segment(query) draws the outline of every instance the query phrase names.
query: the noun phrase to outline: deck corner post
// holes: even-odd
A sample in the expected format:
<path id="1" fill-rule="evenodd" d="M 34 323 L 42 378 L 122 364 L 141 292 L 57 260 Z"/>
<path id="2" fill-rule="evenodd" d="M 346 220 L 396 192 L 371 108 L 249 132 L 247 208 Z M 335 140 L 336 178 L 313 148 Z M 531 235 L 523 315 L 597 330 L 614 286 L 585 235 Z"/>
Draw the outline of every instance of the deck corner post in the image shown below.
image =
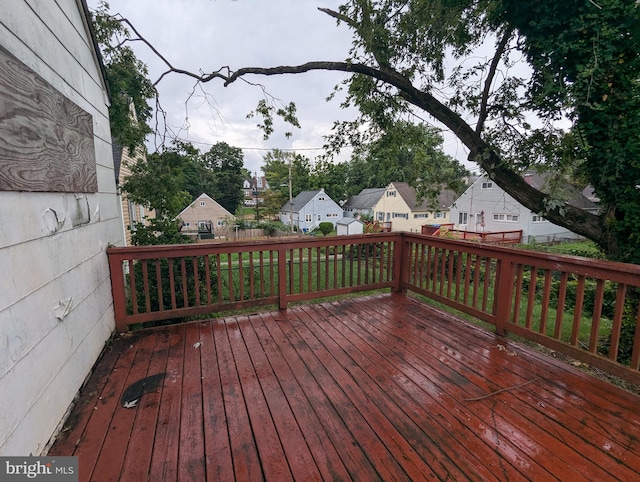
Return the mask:
<path id="1" fill-rule="evenodd" d="M 122 268 L 122 259 L 115 254 L 110 252 L 107 250 L 108 261 L 110 270 L 110 274 L 114 312 L 114 316 L 116 325 L 116 331 L 120 333 L 125 332 L 129 329 L 126 321 L 125 276 L 124 270 Z"/>
<path id="2" fill-rule="evenodd" d="M 504 336 L 506 332 L 506 326 L 511 312 L 513 285 L 513 263 L 507 258 L 498 259 L 496 270 L 496 279 L 494 297 L 493 311 L 496 317 L 496 333 L 500 336 Z"/>
<path id="3" fill-rule="evenodd" d="M 287 297 L 287 284 L 286 280 L 287 274 L 287 267 L 286 256 L 287 250 L 285 245 L 280 245 L 278 248 L 278 264 L 277 262 L 278 270 L 278 301 L 279 309 L 283 310 L 287 309 L 288 302 Z"/>
<path id="4" fill-rule="evenodd" d="M 402 277 L 403 269 L 405 261 L 404 254 L 405 248 L 404 250 L 405 239 L 404 234 L 400 233 L 396 238 L 395 242 L 394 251 L 393 281 L 392 292 L 403 292 L 402 283 Z"/>

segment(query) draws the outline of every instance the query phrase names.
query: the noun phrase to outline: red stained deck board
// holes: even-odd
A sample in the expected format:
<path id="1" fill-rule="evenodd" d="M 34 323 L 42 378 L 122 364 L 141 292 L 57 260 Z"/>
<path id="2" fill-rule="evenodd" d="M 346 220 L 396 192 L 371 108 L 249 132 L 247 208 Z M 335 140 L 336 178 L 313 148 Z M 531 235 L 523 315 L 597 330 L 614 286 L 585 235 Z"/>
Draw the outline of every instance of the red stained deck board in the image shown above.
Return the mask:
<path id="1" fill-rule="evenodd" d="M 114 340 L 97 366 L 69 419 L 69 428 L 49 453 L 80 457 L 80 480 L 143 480 L 423 480 L 452 478 L 474 480 L 632 480 L 640 478 L 640 398 L 593 378 L 546 356 L 469 325 L 406 296 L 394 294 L 299 306 L 285 310 L 148 330 Z M 119 401 L 127 385 L 146 376 L 167 372 L 157 391 L 143 394 L 137 406 L 126 410 Z M 503 392 L 475 401 L 467 400 L 506 388 Z"/>

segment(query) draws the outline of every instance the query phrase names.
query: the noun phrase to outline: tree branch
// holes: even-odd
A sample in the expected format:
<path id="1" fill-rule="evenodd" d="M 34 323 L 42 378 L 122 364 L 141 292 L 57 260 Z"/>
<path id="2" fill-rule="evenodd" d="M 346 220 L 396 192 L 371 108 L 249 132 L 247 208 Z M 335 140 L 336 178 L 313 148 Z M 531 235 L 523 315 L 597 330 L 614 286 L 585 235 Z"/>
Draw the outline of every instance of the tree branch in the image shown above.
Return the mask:
<path id="1" fill-rule="evenodd" d="M 496 52 L 492 60 L 487 76 L 482 94 L 478 121 L 476 127 L 476 132 L 481 133 L 488 114 L 487 109 L 488 99 L 490 94 L 491 88 L 499 62 L 504 52 L 513 32 L 513 29 L 507 29 L 504 34 L 499 44 L 498 44 Z"/>

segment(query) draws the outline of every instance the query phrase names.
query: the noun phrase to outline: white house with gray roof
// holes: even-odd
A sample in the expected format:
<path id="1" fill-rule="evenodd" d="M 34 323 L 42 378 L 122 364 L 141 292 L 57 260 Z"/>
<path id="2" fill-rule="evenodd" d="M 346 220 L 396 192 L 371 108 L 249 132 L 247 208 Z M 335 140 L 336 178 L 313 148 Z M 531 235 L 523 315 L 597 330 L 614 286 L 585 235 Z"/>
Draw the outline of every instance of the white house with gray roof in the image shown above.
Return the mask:
<path id="1" fill-rule="evenodd" d="M 563 227 L 556 225 L 545 219 L 543 213 L 535 213 L 523 206 L 484 174 L 459 197 L 451 208 L 451 223 L 454 223 L 456 229 L 475 232 L 489 232 L 522 230 L 522 238 L 524 242 L 550 242 L 568 239 L 579 239 L 580 236 Z M 552 175 L 529 172 L 522 175 L 526 182 L 542 192 L 554 192 L 553 197 L 559 201 L 594 213 L 598 212 L 598 205 L 588 199 L 585 195 L 562 179 L 558 185 L 552 188 Z"/>
<path id="2" fill-rule="evenodd" d="M 308 232 L 317 228 L 321 222 L 331 222 L 335 226 L 337 221 L 343 218 L 343 209 L 326 194 L 323 188 L 319 190 L 307 191 L 303 191 L 296 196 L 291 202 L 286 202 L 281 209 L 279 215 L 280 221 L 286 225 L 292 225 L 296 227 L 301 231 Z"/>
<path id="3" fill-rule="evenodd" d="M 362 190 L 359 194 L 350 196 L 348 200 L 343 207 L 345 217 L 354 218 L 358 217 L 358 215 L 374 216 L 374 208 L 382 196 L 383 196 L 387 188 L 368 188 Z"/>

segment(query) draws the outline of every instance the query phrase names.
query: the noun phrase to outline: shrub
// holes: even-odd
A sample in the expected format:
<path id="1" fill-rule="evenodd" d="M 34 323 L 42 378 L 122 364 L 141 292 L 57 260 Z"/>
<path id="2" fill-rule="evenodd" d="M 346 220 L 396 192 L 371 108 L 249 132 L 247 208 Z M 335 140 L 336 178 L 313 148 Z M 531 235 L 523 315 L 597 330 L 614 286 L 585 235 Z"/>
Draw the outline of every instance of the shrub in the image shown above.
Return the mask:
<path id="1" fill-rule="evenodd" d="M 322 234 L 326 236 L 327 235 L 331 233 L 333 231 L 334 227 L 333 223 L 329 222 L 321 222 L 318 227 L 318 228 Z"/>

